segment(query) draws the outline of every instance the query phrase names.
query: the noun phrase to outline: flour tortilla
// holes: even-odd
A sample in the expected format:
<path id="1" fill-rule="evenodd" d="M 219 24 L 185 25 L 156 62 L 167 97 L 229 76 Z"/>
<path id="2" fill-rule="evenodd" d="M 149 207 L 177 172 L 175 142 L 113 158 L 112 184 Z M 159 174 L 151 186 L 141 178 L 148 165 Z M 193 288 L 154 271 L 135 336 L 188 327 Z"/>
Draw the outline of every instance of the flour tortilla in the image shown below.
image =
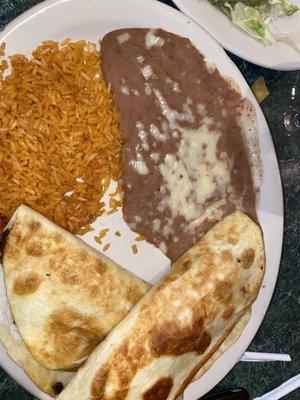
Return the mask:
<path id="1" fill-rule="evenodd" d="M 22 367 L 31 380 L 34 382 L 37 387 L 48 394 L 53 397 L 58 394 L 55 389 L 56 387 L 65 386 L 71 379 L 75 372 L 59 371 L 51 370 L 46 368 L 36 361 L 29 352 L 20 336 L 16 332 L 12 332 L 8 326 L 0 323 L 0 339 L 10 357 L 21 367 Z"/>
<path id="2" fill-rule="evenodd" d="M 198 372 L 220 347 L 230 333 L 245 314 L 257 296 L 263 276 L 265 260 L 262 234 L 260 228 L 244 213 L 237 211 L 218 223 L 175 263 L 171 271 L 145 295 L 124 319 L 119 323 L 96 349 L 59 396 L 59 400 L 70 400 L 76 398 L 83 400 L 117 400 L 173 400 L 179 395 Z"/>
<path id="3" fill-rule="evenodd" d="M 13 217 L 3 254 L 3 268 L 7 294 L 11 310 L 21 336 L 27 348 L 33 357 L 46 368 L 58 370 L 69 370 L 77 368 L 115 325 L 126 316 L 132 307 L 148 291 L 149 285 L 117 265 L 111 260 L 86 245 L 83 241 L 51 222 L 40 214 L 25 206 L 20 206 Z"/>
<path id="4" fill-rule="evenodd" d="M 193 382 L 197 380 L 205 374 L 208 370 L 227 350 L 238 340 L 249 321 L 251 316 L 251 308 L 249 308 L 242 317 L 226 338 L 222 344 L 215 352 L 211 357 L 199 370 L 196 374 L 192 381 Z M 184 400 L 183 394 L 180 394 L 176 400 Z"/>
<path id="5" fill-rule="evenodd" d="M 61 383 L 64 388 L 74 375 L 75 372 L 54 371 L 47 369 L 40 364 L 32 357 L 18 333 L 12 319 L 8 317 L 10 319 L 5 324 L 2 320 L 0 323 L 0 340 L 5 347 L 9 355 L 27 374 L 37 387 L 48 394 L 53 397 L 57 394 L 55 391 L 55 387 Z M 237 341 L 248 322 L 251 314 L 250 310 L 247 311 L 225 340 L 220 347 L 198 372 L 193 380 L 199 379 L 214 363 L 226 351 Z M 10 311 L 6 307 L 1 309 L 1 316 Z M 176 400 L 183 400 L 183 395 L 181 394 Z"/>
<path id="6" fill-rule="evenodd" d="M 61 385 L 65 386 L 74 374 L 74 372 L 60 371 L 51 370 L 44 367 L 34 359 L 26 347 L 22 339 L 14 322 L 9 306 L 4 283 L 3 269 L 0 266 L 0 340 L 12 360 L 21 367 L 38 388 L 53 397 L 58 393 L 57 387 L 61 389 Z"/>

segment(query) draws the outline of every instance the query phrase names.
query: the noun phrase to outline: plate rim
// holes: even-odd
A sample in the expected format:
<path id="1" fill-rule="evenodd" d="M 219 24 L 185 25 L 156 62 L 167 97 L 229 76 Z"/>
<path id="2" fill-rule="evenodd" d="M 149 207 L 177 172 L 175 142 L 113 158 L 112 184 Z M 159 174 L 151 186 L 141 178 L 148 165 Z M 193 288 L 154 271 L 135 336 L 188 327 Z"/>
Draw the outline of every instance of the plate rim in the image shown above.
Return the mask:
<path id="1" fill-rule="evenodd" d="M 280 252 L 278 262 L 278 267 L 275 274 L 272 274 L 273 280 L 271 285 L 269 285 L 268 296 L 263 299 L 267 305 L 254 325 L 255 329 L 251 328 L 251 332 L 246 332 L 247 326 L 249 329 L 249 322 L 242 334 L 232 347 L 238 342 L 241 346 L 242 341 L 244 350 L 240 349 L 231 355 L 231 359 L 228 366 L 224 369 L 225 373 L 218 374 L 217 378 L 206 386 L 205 391 L 207 392 L 220 382 L 240 359 L 244 351 L 252 341 L 264 319 L 272 298 L 276 284 L 280 266 L 281 256 L 283 248 L 284 209 L 283 190 L 278 160 L 273 140 L 267 123 L 264 115 L 252 92 L 250 91 L 250 98 L 257 112 L 259 112 L 258 119 L 261 123 L 261 128 L 265 134 L 270 135 L 270 143 L 277 167 L 275 173 L 279 186 L 279 205 L 280 231 L 278 231 L 280 246 Z M 183 21 L 190 23 L 195 29 L 200 31 L 209 38 L 219 51 L 223 53 L 232 70 L 239 76 L 239 80 L 249 89 L 249 85 L 238 68 L 218 42 L 201 26 L 190 17 L 166 4 L 155 0 L 139 0 L 140 3 L 144 2 L 156 7 L 160 7 L 166 11 L 175 15 Z M 6 40 L 4 39 L 32 18 L 52 7 L 65 3 L 71 3 L 78 0 L 45 0 L 40 3 L 30 8 L 8 23 L 0 33 L 0 42 Z M 24 382 L 22 377 L 14 373 L 12 374 L 0 360 L 0 365 L 6 373 L 21 385 L 22 387 L 35 396 L 40 396 L 40 399 L 51 399 L 51 397 L 40 391 L 36 387 L 29 378 L 29 382 Z M 213 364 L 218 365 L 224 356 L 224 354 Z M 195 400 L 200 396 L 205 395 L 200 393 L 192 397 Z M 201 380 L 206 376 L 207 372 L 199 379 Z M 117 0 L 123 2 L 132 0 Z M 174 4 L 179 0 L 173 0 Z M 0 343 L 0 349 L 4 346 Z M 99 0 L 99 8 L 101 3 Z M 251 315 L 250 321 L 253 319 Z"/>

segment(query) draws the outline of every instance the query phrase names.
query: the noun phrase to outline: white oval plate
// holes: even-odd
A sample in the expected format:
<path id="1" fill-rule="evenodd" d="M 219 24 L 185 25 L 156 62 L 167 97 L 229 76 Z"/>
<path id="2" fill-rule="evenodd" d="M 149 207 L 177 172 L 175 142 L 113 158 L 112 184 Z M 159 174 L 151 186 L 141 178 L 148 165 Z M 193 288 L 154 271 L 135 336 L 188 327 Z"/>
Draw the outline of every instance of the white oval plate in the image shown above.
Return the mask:
<path id="1" fill-rule="evenodd" d="M 279 70 L 293 70 L 300 69 L 300 54 L 290 46 L 284 43 L 277 42 L 273 45 L 265 46 L 260 42 L 233 24 L 227 16 L 216 7 L 209 3 L 208 0 L 172 0 L 181 11 L 192 18 L 211 35 L 226 49 L 236 55 L 248 61 L 263 67 Z M 300 10 L 293 15 L 280 19 L 271 27 L 283 37 L 286 33 L 297 42 L 300 47 Z M 300 0 L 287 0 L 290 2 L 300 6 Z"/>
<path id="2" fill-rule="evenodd" d="M 106 33 L 117 28 L 130 27 L 159 27 L 189 38 L 208 59 L 215 64 L 221 73 L 232 78 L 239 86 L 243 95 L 253 101 L 258 117 L 259 135 L 264 171 L 264 176 L 258 208 L 258 215 L 264 233 L 267 261 L 266 271 L 262 288 L 254 305 L 251 319 L 240 338 L 198 381 L 194 382 L 185 390 L 184 400 L 195 400 L 202 396 L 220 381 L 238 361 L 252 340 L 264 317 L 275 286 L 280 261 L 283 230 L 283 206 L 281 182 L 273 143 L 263 114 L 252 93 L 240 72 L 221 47 L 197 24 L 181 13 L 161 3 L 151 0 L 48 0 L 31 9 L 9 24 L 1 34 L 0 41 L 6 41 L 7 54 L 24 53 L 28 55 L 42 41 L 46 39 L 61 40 L 67 36 L 75 40 L 82 38 L 96 42 Z M 115 227 L 121 228 L 124 234 L 118 240 L 118 246 L 114 246 L 113 235 L 109 239 L 112 245 L 108 255 L 117 262 L 137 275 L 153 284 L 169 266 L 169 260 L 158 250 L 146 243 L 139 245 L 139 254 L 133 255 L 131 251 L 132 240 L 136 235 L 128 229 L 123 221 L 121 211 L 108 217 L 99 217 L 95 224 L 98 230 L 108 225 L 113 233 Z M 38 390 L 25 374 L 7 355 L 4 348 L 0 345 L 0 365 L 20 384 L 39 399 L 48 400 L 51 398 Z M 102 250 L 93 239 L 93 234 L 84 235 L 84 240 L 97 249 Z"/>

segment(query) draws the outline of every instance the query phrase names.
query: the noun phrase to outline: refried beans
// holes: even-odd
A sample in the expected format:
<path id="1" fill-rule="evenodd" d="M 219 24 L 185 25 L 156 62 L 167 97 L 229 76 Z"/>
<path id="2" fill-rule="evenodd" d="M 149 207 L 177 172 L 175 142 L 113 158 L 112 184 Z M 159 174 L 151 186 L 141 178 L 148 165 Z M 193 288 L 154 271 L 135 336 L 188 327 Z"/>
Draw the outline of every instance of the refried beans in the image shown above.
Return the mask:
<path id="1" fill-rule="evenodd" d="M 247 151 L 238 119 L 242 102 L 241 96 L 215 68 L 207 64 L 203 56 L 188 39 L 159 29 L 134 29 L 117 30 L 106 35 L 101 42 L 104 78 L 111 85 L 116 105 L 121 117 L 121 129 L 125 137 L 124 154 L 124 169 L 121 180 L 124 191 L 123 215 L 125 220 L 133 230 L 144 236 L 146 240 L 157 246 L 174 262 L 217 221 L 236 209 L 241 209 L 256 220 L 255 197 Z"/>

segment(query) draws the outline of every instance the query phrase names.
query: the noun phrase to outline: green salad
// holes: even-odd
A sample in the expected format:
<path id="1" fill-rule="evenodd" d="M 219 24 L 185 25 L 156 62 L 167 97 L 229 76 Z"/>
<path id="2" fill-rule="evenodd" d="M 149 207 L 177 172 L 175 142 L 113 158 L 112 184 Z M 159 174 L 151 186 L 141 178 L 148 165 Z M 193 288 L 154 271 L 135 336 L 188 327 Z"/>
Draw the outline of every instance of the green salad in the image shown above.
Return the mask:
<path id="1" fill-rule="evenodd" d="M 273 43 L 278 40 L 271 33 L 268 28 L 268 24 L 278 18 L 294 14 L 299 8 L 295 5 L 288 3 L 284 0 L 209 0 L 211 3 L 219 8 L 231 18 L 232 22 L 254 37 L 262 41 L 266 45 Z M 287 38 L 281 39 L 282 40 L 288 42 Z"/>

